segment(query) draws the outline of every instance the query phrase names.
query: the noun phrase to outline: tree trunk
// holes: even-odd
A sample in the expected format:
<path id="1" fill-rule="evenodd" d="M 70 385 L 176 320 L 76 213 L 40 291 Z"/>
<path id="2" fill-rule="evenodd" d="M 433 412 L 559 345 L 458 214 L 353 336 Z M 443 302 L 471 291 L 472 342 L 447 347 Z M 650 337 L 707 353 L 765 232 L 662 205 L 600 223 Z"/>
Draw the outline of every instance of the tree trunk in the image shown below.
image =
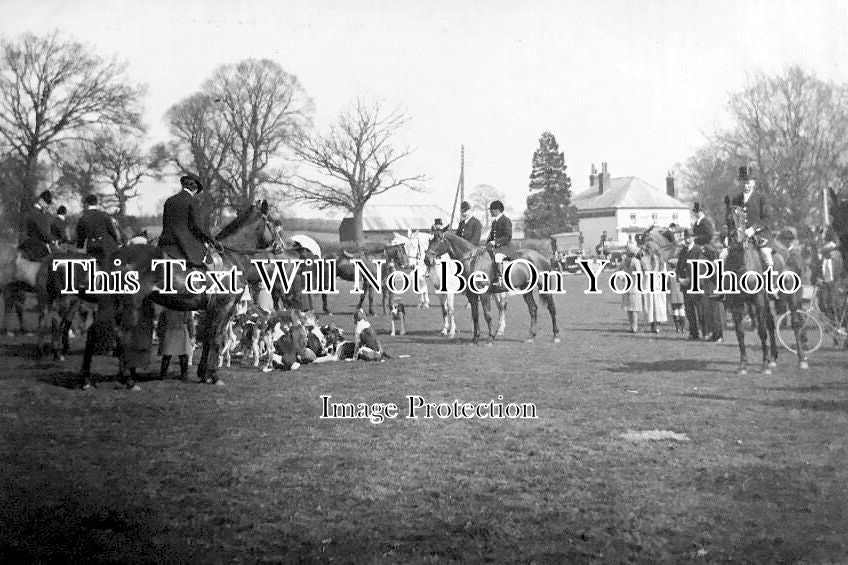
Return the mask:
<path id="1" fill-rule="evenodd" d="M 363 219 L 363 208 L 360 207 L 353 210 L 354 237 L 356 242 L 358 246 L 362 247 L 364 244 Z"/>

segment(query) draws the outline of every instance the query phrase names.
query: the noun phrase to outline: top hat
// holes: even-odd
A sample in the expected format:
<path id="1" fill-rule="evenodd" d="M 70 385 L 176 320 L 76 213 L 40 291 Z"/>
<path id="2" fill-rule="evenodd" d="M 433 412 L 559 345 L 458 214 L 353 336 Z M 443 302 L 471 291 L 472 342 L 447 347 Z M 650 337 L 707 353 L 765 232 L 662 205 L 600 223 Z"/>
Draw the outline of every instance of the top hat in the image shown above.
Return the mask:
<path id="1" fill-rule="evenodd" d="M 693 212 L 697 214 L 698 213 L 701 211 L 701 206 L 699 202 L 694 202 L 693 207 Z"/>
<path id="2" fill-rule="evenodd" d="M 463 201 L 460 206 L 460 211 L 463 212 L 470 210 L 470 205 L 467 201 Z"/>
<path id="3" fill-rule="evenodd" d="M 443 227 L 443 222 L 441 218 L 436 218 L 434 221 L 433 227 L 439 227 L 439 228 Z"/>
<path id="4" fill-rule="evenodd" d="M 743 167 L 739 167 L 739 171 L 737 180 L 741 182 L 746 182 L 749 180 L 756 180 L 757 178 L 756 174 L 753 168 L 745 166 L 741 166 Z"/>
<path id="5" fill-rule="evenodd" d="M 691 228 L 685 228 L 683 231 L 684 238 L 685 237 L 694 237 L 694 234 Z"/>
<path id="6" fill-rule="evenodd" d="M 181 186 L 185 187 L 191 182 L 196 183 L 196 191 L 199 192 L 204 189 L 203 185 L 200 179 L 197 175 L 190 173 L 185 174 L 180 179 Z"/>

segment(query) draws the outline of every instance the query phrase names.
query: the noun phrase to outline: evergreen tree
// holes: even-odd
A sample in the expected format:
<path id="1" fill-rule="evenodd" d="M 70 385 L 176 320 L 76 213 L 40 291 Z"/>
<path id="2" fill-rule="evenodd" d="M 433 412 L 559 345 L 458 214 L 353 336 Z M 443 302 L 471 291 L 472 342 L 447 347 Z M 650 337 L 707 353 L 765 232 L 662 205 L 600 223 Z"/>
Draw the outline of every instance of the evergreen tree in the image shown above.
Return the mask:
<path id="1" fill-rule="evenodd" d="M 571 181 L 566 172 L 564 153 L 560 151 L 554 135 L 547 131 L 541 135 L 538 149 L 534 152 L 529 186 L 530 194 L 527 198 L 527 208 L 525 212 L 525 232 L 528 238 L 544 238 L 556 233 L 573 230 L 576 219 L 576 210 L 571 204 Z"/>

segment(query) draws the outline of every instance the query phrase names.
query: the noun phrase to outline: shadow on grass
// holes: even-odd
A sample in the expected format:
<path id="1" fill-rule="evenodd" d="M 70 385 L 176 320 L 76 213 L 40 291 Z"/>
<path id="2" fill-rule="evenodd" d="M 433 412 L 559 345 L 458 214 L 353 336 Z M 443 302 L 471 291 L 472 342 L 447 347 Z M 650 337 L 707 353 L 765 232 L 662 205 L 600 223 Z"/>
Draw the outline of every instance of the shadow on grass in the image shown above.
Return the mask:
<path id="1" fill-rule="evenodd" d="M 702 360 L 694 359 L 668 359 L 670 360 L 650 361 L 633 361 L 625 363 L 621 366 L 607 369 L 608 372 L 615 373 L 669 372 L 689 372 L 702 371 L 713 365 L 732 365 L 735 363 L 728 361 Z"/>
<path id="2" fill-rule="evenodd" d="M 832 382 L 816 385 L 808 385 L 779 387 L 767 387 L 762 390 L 768 391 L 806 393 L 812 393 L 830 390 L 843 390 L 848 389 L 848 382 Z"/>
<path id="3" fill-rule="evenodd" d="M 82 382 L 79 372 L 67 371 L 61 371 L 38 376 L 37 380 L 48 385 L 74 390 L 81 388 Z M 92 374 L 92 380 L 96 386 L 101 385 L 108 387 L 111 386 L 121 386 L 122 382 L 114 375 Z M 164 382 L 159 379 L 157 373 L 139 373 L 135 379 L 135 383 L 156 382 Z M 178 380 L 171 376 L 167 380 Z M 189 380 L 192 380 L 190 375 Z"/>
<path id="4" fill-rule="evenodd" d="M 803 410 L 811 410 L 829 412 L 840 412 L 848 414 L 848 399 L 832 400 L 822 399 L 818 400 L 798 399 L 780 399 L 778 400 L 769 400 L 761 401 L 762 405 L 784 408 Z"/>

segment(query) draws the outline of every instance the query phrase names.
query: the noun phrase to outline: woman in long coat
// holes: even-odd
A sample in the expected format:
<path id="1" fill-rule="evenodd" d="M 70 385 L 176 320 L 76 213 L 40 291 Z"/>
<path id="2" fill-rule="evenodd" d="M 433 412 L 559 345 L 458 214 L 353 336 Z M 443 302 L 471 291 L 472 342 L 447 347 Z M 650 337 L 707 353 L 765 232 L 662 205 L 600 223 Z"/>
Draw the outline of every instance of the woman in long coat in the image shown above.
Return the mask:
<path id="1" fill-rule="evenodd" d="M 189 356 L 192 351 L 193 331 L 193 321 L 191 312 L 182 312 L 164 309 L 160 315 L 157 330 L 157 335 L 159 339 L 159 354 L 162 358 L 160 369 L 160 379 L 166 379 L 169 366 L 172 356 L 177 355 L 179 359 L 180 371 L 180 379 L 186 380 L 189 363 Z"/>
<path id="2" fill-rule="evenodd" d="M 654 287 L 642 293 L 643 310 L 646 320 L 650 325 L 650 331 L 659 334 L 659 323 L 667 322 L 667 298 L 666 293 L 662 291 L 660 273 L 665 270 L 665 264 L 658 245 L 652 241 L 647 243 L 643 251 L 641 263 L 642 272 L 655 272 Z M 646 278 L 646 285 L 651 280 Z"/>
<path id="3" fill-rule="evenodd" d="M 622 309 L 626 311 L 631 333 L 636 333 L 638 330 L 638 316 L 642 309 L 642 301 L 641 294 L 638 290 L 634 280 L 629 292 L 622 294 Z M 621 264 L 620 270 L 629 274 L 633 279 L 635 273 L 641 272 L 641 264 L 638 257 L 639 248 L 633 243 L 628 243 L 625 256 Z"/>

